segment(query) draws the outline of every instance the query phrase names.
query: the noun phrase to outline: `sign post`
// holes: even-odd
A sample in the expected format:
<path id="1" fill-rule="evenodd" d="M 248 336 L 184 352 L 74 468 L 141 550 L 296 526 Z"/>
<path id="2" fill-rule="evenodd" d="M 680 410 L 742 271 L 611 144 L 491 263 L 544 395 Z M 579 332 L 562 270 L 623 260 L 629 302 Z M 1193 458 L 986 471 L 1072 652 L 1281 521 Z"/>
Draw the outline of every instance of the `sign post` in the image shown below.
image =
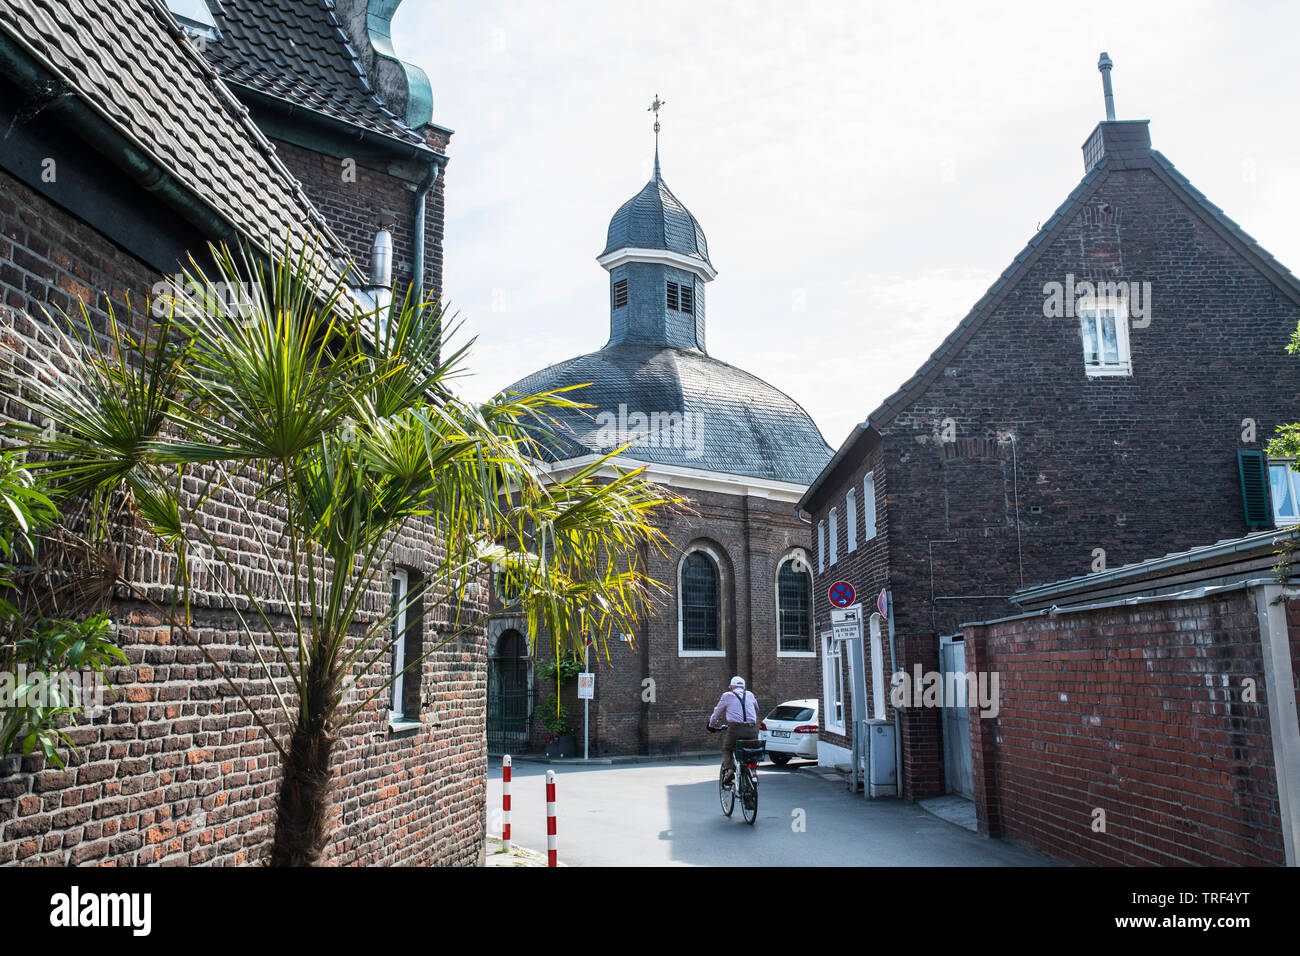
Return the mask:
<path id="1" fill-rule="evenodd" d="M 860 602 L 831 611 L 833 640 L 842 642 L 848 653 L 852 711 L 851 764 L 848 786 L 851 792 L 856 793 L 860 777 L 860 764 L 865 763 L 865 777 L 869 781 L 868 730 L 865 713 L 867 695 L 863 630 L 863 610 Z M 831 601 L 835 601 L 835 589 L 841 584 L 848 588 L 848 593 L 855 596 L 852 587 L 845 582 L 839 582 L 831 588 Z M 870 786 L 868 782 L 863 788 L 869 798 Z"/>
<path id="2" fill-rule="evenodd" d="M 589 651 L 591 644 L 590 632 L 583 630 L 584 650 L 584 665 L 583 672 L 578 675 L 578 690 L 579 698 L 583 700 L 584 716 L 584 760 L 589 759 L 589 704 L 594 695 L 594 675 L 589 670 Z"/>

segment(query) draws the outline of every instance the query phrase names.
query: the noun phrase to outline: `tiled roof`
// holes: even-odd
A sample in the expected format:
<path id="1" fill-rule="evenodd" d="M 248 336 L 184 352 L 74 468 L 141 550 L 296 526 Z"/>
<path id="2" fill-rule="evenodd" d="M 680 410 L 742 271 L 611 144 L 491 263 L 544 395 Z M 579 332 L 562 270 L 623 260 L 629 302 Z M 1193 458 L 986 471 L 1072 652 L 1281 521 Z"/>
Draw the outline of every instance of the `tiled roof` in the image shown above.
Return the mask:
<path id="1" fill-rule="evenodd" d="M 152 0 L 0 0 L 0 27 L 43 68 L 190 193 L 227 222 L 245 239 L 264 249 L 278 248 L 288 236 L 320 241 L 323 253 L 346 254 L 344 246 L 302 191 L 301 185 L 276 157 L 272 146 L 166 9 Z"/>
<path id="2" fill-rule="evenodd" d="M 373 87 L 354 42 L 335 14 L 333 0 L 225 0 L 211 5 L 222 37 L 205 45 L 208 56 L 227 80 L 382 135 L 424 146 L 424 137 L 409 128 L 388 106 Z"/>
<path id="3" fill-rule="evenodd" d="M 671 192 L 660 176 L 656 158 L 655 175 L 639 193 L 620 207 L 609 223 L 606 247 L 601 256 L 622 248 L 667 250 L 709 262 L 707 242 L 704 233 L 697 220 Z"/>
<path id="4" fill-rule="evenodd" d="M 634 444 L 623 455 L 635 460 L 806 485 L 830 457 L 831 451 L 808 414 L 786 395 L 757 377 L 697 351 L 636 344 L 617 344 L 540 370 L 507 389 L 527 395 L 580 384 L 589 386 L 566 393 L 567 398 L 592 405 L 592 409 L 554 415 L 561 423 L 548 449 L 558 461 L 595 452 L 608 453 L 637 434 L 636 413 L 648 416 L 679 414 L 683 426 L 675 432 L 670 426 Z M 601 432 L 600 411 L 621 414 L 626 430 Z M 646 423 L 653 430 L 657 420 Z"/>

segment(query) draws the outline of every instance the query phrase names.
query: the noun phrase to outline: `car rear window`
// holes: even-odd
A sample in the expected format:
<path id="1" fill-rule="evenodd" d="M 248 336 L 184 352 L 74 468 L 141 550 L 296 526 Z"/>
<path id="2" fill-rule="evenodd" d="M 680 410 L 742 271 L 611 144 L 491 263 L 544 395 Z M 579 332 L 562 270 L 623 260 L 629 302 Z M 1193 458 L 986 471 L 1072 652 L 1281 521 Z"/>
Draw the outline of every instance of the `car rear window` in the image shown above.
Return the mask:
<path id="1" fill-rule="evenodd" d="M 813 718 L 813 708 L 784 705 L 777 707 L 766 719 L 788 721 L 804 721 Z"/>

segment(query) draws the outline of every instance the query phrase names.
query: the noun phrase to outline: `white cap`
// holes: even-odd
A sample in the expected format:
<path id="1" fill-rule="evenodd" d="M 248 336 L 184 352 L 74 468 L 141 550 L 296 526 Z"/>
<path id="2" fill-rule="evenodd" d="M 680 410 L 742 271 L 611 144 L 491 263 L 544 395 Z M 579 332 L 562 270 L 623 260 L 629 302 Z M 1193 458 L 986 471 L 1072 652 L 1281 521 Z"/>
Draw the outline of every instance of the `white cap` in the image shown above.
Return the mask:
<path id="1" fill-rule="evenodd" d="M 746 684 L 744 679 L 739 676 L 734 676 L 730 683 L 730 687 L 736 687 L 745 688 Z"/>

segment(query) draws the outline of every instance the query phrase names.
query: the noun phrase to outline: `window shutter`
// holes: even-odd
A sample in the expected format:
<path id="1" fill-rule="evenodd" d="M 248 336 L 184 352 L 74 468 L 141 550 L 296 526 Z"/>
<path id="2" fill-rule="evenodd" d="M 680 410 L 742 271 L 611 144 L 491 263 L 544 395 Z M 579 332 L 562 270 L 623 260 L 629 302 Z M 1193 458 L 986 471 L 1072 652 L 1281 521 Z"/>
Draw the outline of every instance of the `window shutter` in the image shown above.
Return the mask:
<path id="1" fill-rule="evenodd" d="M 1262 451 L 1254 450 L 1238 450 L 1237 455 L 1239 475 L 1243 499 L 1246 526 L 1254 528 L 1268 528 L 1273 526 L 1267 459 Z"/>

